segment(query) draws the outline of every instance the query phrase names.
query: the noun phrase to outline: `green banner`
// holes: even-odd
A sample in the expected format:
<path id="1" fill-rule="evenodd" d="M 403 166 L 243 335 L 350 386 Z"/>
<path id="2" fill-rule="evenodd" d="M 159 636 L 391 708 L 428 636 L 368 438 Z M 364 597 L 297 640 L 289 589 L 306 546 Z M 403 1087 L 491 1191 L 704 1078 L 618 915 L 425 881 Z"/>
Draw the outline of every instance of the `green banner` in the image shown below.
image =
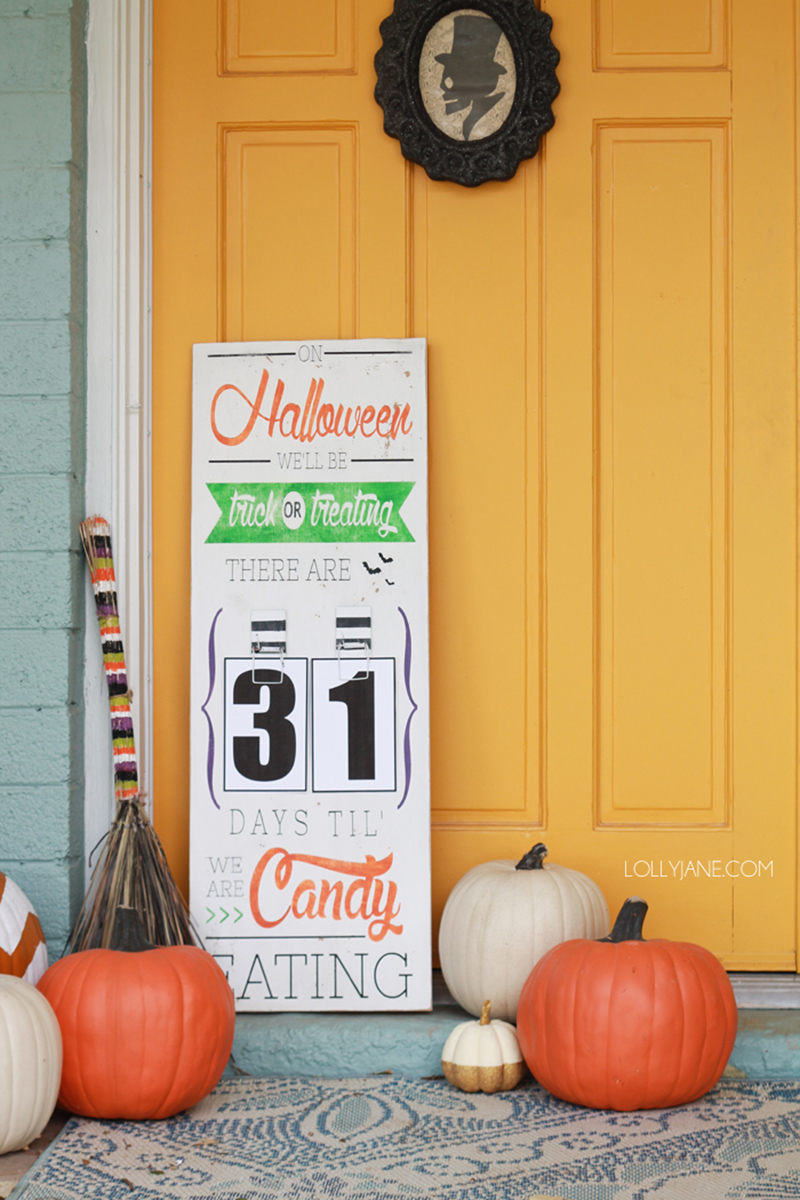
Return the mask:
<path id="1" fill-rule="evenodd" d="M 354 482 L 334 482 L 321 485 L 313 483 L 206 483 L 220 510 L 220 517 L 206 540 L 210 543 L 263 543 L 410 542 L 415 540 L 400 514 L 400 509 L 415 484 L 406 482 L 358 483 Z"/>

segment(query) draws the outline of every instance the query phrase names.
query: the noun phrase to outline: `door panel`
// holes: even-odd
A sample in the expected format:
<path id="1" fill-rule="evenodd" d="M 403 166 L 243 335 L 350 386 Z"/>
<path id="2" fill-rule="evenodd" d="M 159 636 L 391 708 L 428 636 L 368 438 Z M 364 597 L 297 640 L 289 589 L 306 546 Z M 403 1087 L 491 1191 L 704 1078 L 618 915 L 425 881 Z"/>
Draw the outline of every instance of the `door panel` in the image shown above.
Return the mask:
<path id="1" fill-rule="evenodd" d="M 518 857 L 534 840 L 546 840 L 554 860 L 586 870 L 602 885 L 612 909 L 633 892 L 649 899 L 648 933 L 704 941 L 732 968 L 795 968 L 796 557 L 795 502 L 795 77 L 793 3 L 777 0 L 759 13 L 747 0 L 678 0 L 667 8 L 634 0 L 547 0 L 561 57 L 555 127 L 512 181 L 469 189 L 429 180 L 383 132 L 372 65 L 388 0 L 310 0 L 295 9 L 276 0 L 173 0 L 155 7 L 154 496 L 156 824 L 184 885 L 188 844 L 188 682 L 190 346 L 214 340 L 426 336 L 429 344 L 432 770 L 434 909 L 468 866 L 490 857 Z"/>
<path id="2" fill-rule="evenodd" d="M 596 295 L 597 373 L 595 400 L 596 451 L 596 821 L 602 826 L 630 825 L 710 827 L 727 825 L 729 816 L 729 472 L 731 459 L 728 417 L 728 159 L 726 126 L 600 124 L 596 129 Z"/>
<path id="3" fill-rule="evenodd" d="M 329 125 L 320 121 L 318 125 L 225 127 L 221 131 L 220 161 L 223 184 L 220 249 L 222 269 L 218 324 L 224 341 L 256 340 L 264 321 L 264 291 L 274 292 L 275 311 L 270 320 L 280 320 L 285 328 L 300 328 L 313 310 L 316 326 L 333 332 L 313 336 L 349 338 L 356 324 L 357 269 L 358 260 L 355 223 L 356 199 L 357 126 Z M 289 227 L 298 233 L 287 237 Z"/>
<path id="4" fill-rule="evenodd" d="M 355 69 L 355 0 L 303 0 L 302 4 L 265 4 L 260 0 L 223 0 L 220 6 L 219 58 L 221 74 L 246 74 L 353 73 Z"/>
<path id="5" fill-rule="evenodd" d="M 599 69 L 624 70 L 712 70 L 727 67 L 727 34 L 728 16 L 726 0 L 677 0 L 669 5 L 644 5 L 638 0 L 594 0 L 597 51 L 596 60 Z"/>

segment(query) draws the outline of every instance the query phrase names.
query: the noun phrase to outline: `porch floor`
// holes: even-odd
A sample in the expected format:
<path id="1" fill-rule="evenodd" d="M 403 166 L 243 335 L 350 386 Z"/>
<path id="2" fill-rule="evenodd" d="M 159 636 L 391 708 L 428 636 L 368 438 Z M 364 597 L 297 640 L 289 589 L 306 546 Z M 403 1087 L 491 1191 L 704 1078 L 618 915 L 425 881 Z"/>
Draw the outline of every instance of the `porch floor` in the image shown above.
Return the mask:
<path id="1" fill-rule="evenodd" d="M 471 1019 L 448 994 L 439 972 L 434 973 L 434 1004 L 432 1012 L 401 1014 L 299 1014 L 240 1014 L 237 1021 L 232 1058 L 226 1076 L 360 1077 L 380 1073 L 391 1073 L 418 1078 L 441 1075 L 441 1052 L 446 1036 L 457 1021 Z M 739 1031 L 725 1075 L 739 1079 L 766 1080 L 800 1079 L 800 1008 L 743 1008 L 740 998 Z M 0 1200 L 13 1196 L 15 1186 L 61 1129 L 69 1115 L 57 1109 L 43 1134 L 28 1149 L 0 1157 Z M 798 1004 L 797 989 L 786 987 L 785 1003 Z"/>

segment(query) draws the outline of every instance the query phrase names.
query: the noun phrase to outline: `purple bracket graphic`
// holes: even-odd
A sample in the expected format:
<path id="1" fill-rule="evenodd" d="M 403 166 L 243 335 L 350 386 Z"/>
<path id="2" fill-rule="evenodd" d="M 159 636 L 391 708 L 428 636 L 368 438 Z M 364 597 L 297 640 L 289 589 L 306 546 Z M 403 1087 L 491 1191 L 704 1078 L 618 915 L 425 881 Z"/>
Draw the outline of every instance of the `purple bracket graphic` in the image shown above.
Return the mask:
<path id="1" fill-rule="evenodd" d="M 208 648 L 209 668 L 209 689 L 207 697 L 201 709 L 208 723 L 209 739 L 207 761 L 207 779 L 210 796 L 215 806 L 220 810 L 220 806 L 215 797 L 213 786 L 213 774 L 215 747 L 215 742 L 213 725 L 207 710 L 207 706 L 211 699 L 214 690 L 216 673 L 215 630 L 218 619 L 223 611 L 221 607 L 215 615 L 210 628 Z"/>
<path id="2" fill-rule="evenodd" d="M 404 679 L 408 698 L 412 706 L 405 728 L 403 742 L 403 751 L 406 777 L 404 790 L 402 798 L 398 805 L 398 809 L 402 807 L 407 797 L 410 788 L 412 765 L 410 742 L 410 729 L 412 718 L 419 708 L 411 693 L 410 684 L 412 645 L 412 640 L 410 626 L 406 615 L 403 609 L 398 606 L 398 611 L 402 617 L 405 627 Z"/>

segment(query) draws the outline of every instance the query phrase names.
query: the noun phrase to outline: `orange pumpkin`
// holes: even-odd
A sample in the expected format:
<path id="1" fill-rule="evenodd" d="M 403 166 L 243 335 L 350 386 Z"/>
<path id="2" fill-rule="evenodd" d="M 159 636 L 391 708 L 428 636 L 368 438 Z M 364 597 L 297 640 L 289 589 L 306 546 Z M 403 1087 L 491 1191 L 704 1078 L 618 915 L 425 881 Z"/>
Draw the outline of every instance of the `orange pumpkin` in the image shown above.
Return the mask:
<path id="1" fill-rule="evenodd" d="M 599 941 L 575 939 L 555 947 L 537 963 L 523 987 L 517 1012 L 517 1032 L 523 1055 L 534 1077 L 557 1097 L 586 1107 L 624 1111 L 675 1106 L 698 1099 L 718 1082 L 733 1048 L 737 1027 L 737 1009 L 730 981 L 717 959 L 700 945 L 662 940 L 643 941 L 641 931 L 648 905 L 634 896 L 625 902 L 610 936 Z"/>
<path id="2" fill-rule="evenodd" d="M 221 969 L 210 954 L 194 946 L 153 947 L 145 940 L 138 914 L 122 907 L 117 912 L 112 949 L 92 949 L 66 956 L 52 965 L 37 985 L 53 1007 L 61 1029 L 64 1053 L 59 1105 L 80 1116 L 115 1119 L 162 1119 L 190 1107 L 210 1092 L 224 1072 L 232 1046 L 235 1014 L 233 993 Z"/>

